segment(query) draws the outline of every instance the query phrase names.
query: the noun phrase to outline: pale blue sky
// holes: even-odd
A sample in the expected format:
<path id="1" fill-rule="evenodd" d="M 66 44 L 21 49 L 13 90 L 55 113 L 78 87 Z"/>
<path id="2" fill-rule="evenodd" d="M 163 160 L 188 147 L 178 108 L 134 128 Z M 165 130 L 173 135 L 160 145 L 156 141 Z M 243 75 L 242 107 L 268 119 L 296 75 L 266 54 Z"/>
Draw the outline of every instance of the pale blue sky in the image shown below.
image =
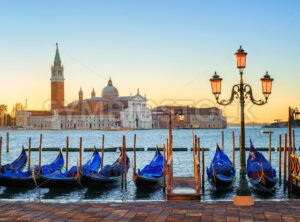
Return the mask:
<path id="1" fill-rule="evenodd" d="M 204 99 L 213 100 L 209 83 L 209 79 L 216 69 L 224 79 L 224 97 L 229 96 L 230 88 L 238 79 L 233 55 L 241 43 L 249 54 L 245 78 L 255 89 L 256 95 L 260 96 L 261 89 L 259 79 L 267 69 L 275 79 L 273 93 L 270 98 L 270 104 L 264 107 L 257 107 L 248 111 L 255 116 L 248 119 L 260 121 L 266 120 L 270 121 L 275 118 L 285 118 L 288 105 L 299 106 L 300 43 L 300 1 L 287 1 L 256 0 L 248 1 L 235 0 L 221 1 L 160 0 L 78 1 L 29 1 L 2 1 L 0 9 L 1 46 L 0 55 L 1 79 L 0 103 L 12 104 L 23 101 L 28 98 L 30 108 L 40 109 L 50 96 L 50 67 L 53 61 L 55 50 L 55 43 L 58 42 L 65 70 L 66 86 L 66 98 L 68 102 L 77 98 L 78 91 L 81 85 L 87 98 L 94 86 L 98 96 L 110 76 L 122 95 L 128 95 L 135 92 L 137 88 L 155 103 L 160 104 L 163 99 L 178 99 L 192 101 Z M 228 116 L 237 116 L 237 106 L 224 110 Z"/>

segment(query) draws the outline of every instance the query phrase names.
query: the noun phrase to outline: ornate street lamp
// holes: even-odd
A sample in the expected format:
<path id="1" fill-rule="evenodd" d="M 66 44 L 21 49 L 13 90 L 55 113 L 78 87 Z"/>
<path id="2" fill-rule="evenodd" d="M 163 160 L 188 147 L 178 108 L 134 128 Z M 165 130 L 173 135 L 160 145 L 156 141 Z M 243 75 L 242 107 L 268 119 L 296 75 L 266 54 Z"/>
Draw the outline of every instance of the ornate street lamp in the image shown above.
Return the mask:
<path id="1" fill-rule="evenodd" d="M 219 98 L 219 96 L 221 93 L 221 87 L 222 77 L 221 79 L 217 73 L 216 71 L 213 76 L 210 80 L 211 81 L 212 93 L 214 94 L 216 98 Z"/>
<path id="2" fill-rule="evenodd" d="M 212 78 L 210 79 L 212 88 L 212 92 L 214 95 L 218 104 L 223 105 L 228 105 L 232 103 L 235 99 L 239 99 L 240 103 L 240 134 L 241 138 L 240 141 L 240 175 L 239 186 L 237 190 L 237 194 L 234 198 L 234 204 L 241 205 L 253 205 L 254 201 L 250 191 L 246 177 L 246 168 L 245 145 L 245 121 L 244 112 L 245 100 L 248 99 L 255 105 L 262 105 L 266 104 L 271 93 L 273 80 L 267 72 L 261 79 L 262 85 L 262 92 L 266 100 L 256 100 L 253 95 L 251 86 L 243 82 L 243 72 L 246 67 L 246 61 L 247 53 L 240 47 L 235 54 L 236 61 L 236 65 L 239 70 L 240 78 L 240 84 L 235 84 L 232 88 L 231 97 L 227 100 L 221 100 L 219 99 L 221 92 L 221 86 L 222 78 L 215 72 Z"/>

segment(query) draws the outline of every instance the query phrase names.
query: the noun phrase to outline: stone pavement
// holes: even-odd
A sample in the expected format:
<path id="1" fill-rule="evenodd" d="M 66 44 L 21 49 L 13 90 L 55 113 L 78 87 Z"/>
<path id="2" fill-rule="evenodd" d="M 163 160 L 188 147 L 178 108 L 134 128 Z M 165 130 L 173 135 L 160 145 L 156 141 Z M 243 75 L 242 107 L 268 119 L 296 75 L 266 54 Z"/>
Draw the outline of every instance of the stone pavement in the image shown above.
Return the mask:
<path id="1" fill-rule="evenodd" d="M 26 202 L 0 202 L 0 221 L 91 221 L 101 221 L 105 222 L 112 221 L 195 221 L 226 221 L 230 222 L 239 221 L 300 221 L 300 201 L 294 200 L 277 202 L 270 201 L 256 202 L 254 207 L 239 207 L 233 206 L 231 202 L 140 202 L 112 203 L 91 203 L 86 202 L 64 203 Z"/>

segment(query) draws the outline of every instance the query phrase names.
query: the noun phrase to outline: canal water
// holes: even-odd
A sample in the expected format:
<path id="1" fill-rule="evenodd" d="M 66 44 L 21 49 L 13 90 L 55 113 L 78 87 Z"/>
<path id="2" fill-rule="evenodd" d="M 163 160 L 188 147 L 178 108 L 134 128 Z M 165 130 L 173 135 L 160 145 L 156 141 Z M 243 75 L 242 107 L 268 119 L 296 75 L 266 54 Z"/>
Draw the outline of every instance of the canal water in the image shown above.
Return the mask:
<path id="1" fill-rule="evenodd" d="M 127 147 L 133 147 L 133 135 L 137 134 L 137 147 L 142 147 L 146 149 L 149 147 L 162 146 L 166 141 L 168 134 L 168 130 L 162 130 L 111 131 L 26 131 L 20 130 L 10 131 L 10 153 L 5 153 L 5 141 L 6 131 L 0 131 L 0 136 L 3 136 L 2 160 L 2 164 L 8 163 L 12 161 L 19 155 L 22 145 L 28 147 L 28 138 L 32 137 L 32 147 L 38 147 L 39 143 L 39 135 L 43 133 L 43 147 L 65 147 L 66 136 L 70 136 L 70 147 L 79 147 L 79 138 L 83 137 L 83 147 L 90 148 L 95 146 L 99 148 L 101 144 L 101 138 L 104 133 L 105 137 L 105 147 L 114 147 L 121 146 L 122 139 L 122 135 L 126 135 L 126 143 Z M 41 188 L 30 190 L 0 187 L 0 199 L 29 200 L 80 201 L 78 200 L 107 201 L 155 200 L 164 200 L 164 195 L 162 190 L 158 190 L 138 191 L 135 186 L 132 180 L 132 166 L 128 174 L 128 186 L 126 191 L 122 191 L 120 187 L 112 187 L 108 189 L 67 189 L 62 190 L 56 189 L 50 190 L 46 188 Z M 192 130 L 186 129 L 175 129 L 173 132 L 174 143 L 173 147 L 187 147 L 189 151 L 174 152 L 174 176 L 193 176 L 193 164 L 192 153 L 190 149 L 192 146 Z M 231 135 L 234 130 L 236 137 L 236 147 L 238 143 L 239 128 L 232 127 L 223 130 L 219 129 L 195 129 L 194 133 L 200 137 L 201 143 L 201 147 L 209 148 L 210 151 L 205 152 L 205 167 L 209 166 L 214 154 L 216 143 L 221 143 L 221 132 L 224 131 L 225 147 L 226 154 L 232 159 L 232 144 Z M 207 181 L 205 173 L 205 191 L 202 200 L 232 200 L 238 185 L 238 176 L 232 190 L 219 192 L 215 192 Z M 259 127 L 246 127 L 246 147 L 249 147 L 249 140 L 252 139 L 255 147 L 268 147 L 268 135 L 260 133 L 263 129 Z M 288 199 L 288 194 L 284 192 L 282 184 L 277 183 L 277 188 L 274 193 L 264 194 L 264 195 L 253 192 L 253 194 L 257 200 L 269 199 L 276 200 Z M 137 153 L 137 167 L 141 168 L 152 160 L 154 155 L 153 151 L 142 151 Z M 274 132 L 272 135 L 272 147 L 278 147 L 278 136 L 288 132 L 286 128 L 270 129 Z M 45 152 L 42 153 L 42 164 L 50 163 L 57 156 L 57 152 Z M 120 153 L 114 152 L 105 152 L 104 165 L 113 163 Z M 77 152 L 69 152 L 69 166 L 75 165 L 79 155 Z M 272 164 L 278 173 L 278 151 L 272 152 Z M 38 165 L 38 152 L 32 152 L 32 162 Z M 296 139 L 296 147 L 299 148 L 300 142 L 300 137 L 296 137 L 300 132 L 299 128 L 295 129 Z M 84 152 L 83 157 L 83 163 L 89 159 L 92 153 L 90 152 Z M 239 169 L 239 153 L 237 150 L 236 156 L 237 176 Z M 132 152 L 127 153 L 132 162 L 133 156 Z M 268 157 L 268 152 L 262 152 L 267 159 Z"/>

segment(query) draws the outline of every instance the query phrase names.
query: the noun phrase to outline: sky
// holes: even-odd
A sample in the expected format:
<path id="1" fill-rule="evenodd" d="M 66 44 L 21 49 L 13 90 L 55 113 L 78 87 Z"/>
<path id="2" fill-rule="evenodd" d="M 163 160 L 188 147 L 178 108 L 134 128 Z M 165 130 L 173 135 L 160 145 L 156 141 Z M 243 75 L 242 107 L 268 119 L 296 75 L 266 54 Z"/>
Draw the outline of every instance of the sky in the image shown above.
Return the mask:
<path id="1" fill-rule="evenodd" d="M 232 85 L 239 82 L 239 76 L 235 64 L 234 54 L 241 44 L 248 54 L 244 80 L 252 86 L 256 99 L 262 99 L 260 79 L 267 70 L 274 79 L 272 93 L 266 106 L 256 106 L 246 103 L 246 121 L 271 122 L 275 119 L 287 119 L 288 106 L 300 107 L 300 89 L 299 85 L 300 63 L 300 2 L 296 0 L 282 1 L 260 0 L 243 1 L 239 0 L 209 0 L 105 0 L 69 1 L 65 0 L 21 1 L 1 1 L 0 12 L 0 74 L 1 78 L 0 103 L 9 105 L 9 110 L 17 102 L 23 103 L 27 97 L 29 109 L 45 109 L 49 107 L 51 67 L 54 59 L 56 42 L 58 43 L 62 62 L 64 66 L 66 103 L 76 100 L 78 96 L 78 90 L 82 87 L 85 99 L 89 97 L 94 87 L 97 96 L 101 96 L 101 92 L 110 77 L 122 96 L 135 94 L 138 88 L 142 94 L 146 94 L 151 107 L 166 104 L 181 104 L 202 107 L 217 106 L 212 94 L 209 80 L 216 70 L 223 79 L 221 98 L 229 99 Z M 229 122 L 239 122 L 239 106 L 236 102 L 229 107 L 221 107 Z"/>

